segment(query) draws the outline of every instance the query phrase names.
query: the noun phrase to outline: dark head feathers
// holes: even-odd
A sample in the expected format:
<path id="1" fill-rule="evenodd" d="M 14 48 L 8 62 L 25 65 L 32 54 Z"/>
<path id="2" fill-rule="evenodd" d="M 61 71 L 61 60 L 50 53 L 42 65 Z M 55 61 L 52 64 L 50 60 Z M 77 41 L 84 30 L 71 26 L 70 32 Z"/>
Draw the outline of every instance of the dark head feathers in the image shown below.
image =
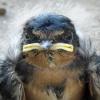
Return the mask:
<path id="1" fill-rule="evenodd" d="M 70 28 L 68 29 L 73 28 L 73 24 L 72 24 L 70 19 L 66 17 L 61 15 L 51 14 L 48 14 L 44 15 L 39 15 L 38 17 L 30 19 L 27 23 L 26 22 L 25 28 L 27 31 L 27 33 L 32 30 L 36 31 L 40 31 L 38 30 L 46 32 L 44 31 L 47 30 L 48 30 L 49 33 L 49 31 L 52 32 L 56 31 L 61 30 L 67 29 Z"/>
<path id="2" fill-rule="evenodd" d="M 43 14 L 41 15 L 40 15 L 34 18 L 32 18 L 26 22 L 24 29 L 24 34 L 25 32 L 28 36 L 29 37 L 36 33 L 37 34 L 41 37 L 42 34 L 47 35 L 46 38 L 50 36 L 54 36 L 52 37 L 56 36 L 54 35 L 58 36 L 62 34 L 61 38 L 62 36 L 64 39 L 60 40 L 61 41 L 57 40 L 58 42 L 62 42 L 62 40 L 65 42 L 68 40 L 64 37 L 71 35 L 69 36 L 71 36 L 72 39 L 73 37 L 73 43 L 78 40 L 78 38 L 76 34 L 74 26 L 69 18 L 66 17 L 62 15 L 52 14 Z"/>

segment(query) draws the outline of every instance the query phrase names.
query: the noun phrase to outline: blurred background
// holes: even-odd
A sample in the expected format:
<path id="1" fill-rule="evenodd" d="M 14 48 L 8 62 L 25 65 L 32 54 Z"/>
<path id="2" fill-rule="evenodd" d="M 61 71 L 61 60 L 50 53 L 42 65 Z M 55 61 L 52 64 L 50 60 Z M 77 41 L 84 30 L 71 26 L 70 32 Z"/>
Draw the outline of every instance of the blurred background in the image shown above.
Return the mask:
<path id="1" fill-rule="evenodd" d="M 24 6 L 28 4 L 30 5 L 31 3 L 31 7 L 28 8 L 31 10 L 31 8 L 36 6 L 36 5 L 40 4 L 44 6 L 45 6 L 45 10 L 48 7 L 52 8 L 50 9 L 55 8 L 52 10 L 56 10 L 54 11 L 59 10 L 57 11 L 59 12 L 63 12 L 64 9 L 66 11 L 67 8 L 66 7 L 67 2 L 70 1 L 73 3 L 80 4 L 88 10 L 86 11 L 89 11 L 95 15 L 95 17 L 96 21 L 98 21 L 99 25 L 98 23 L 98 32 L 89 33 L 92 38 L 94 43 L 95 43 L 98 54 L 100 54 L 100 27 L 99 29 L 100 25 L 99 27 L 100 23 L 100 0 L 0 0 L 0 39 L 2 39 L 3 35 L 7 32 L 7 28 L 10 24 L 9 25 L 9 20 L 13 19 L 13 16 L 17 16 L 18 10 L 17 12 L 18 8 L 20 13 L 23 13 L 19 10 L 23 8 L 24 10 Z M 59 8 L 59 6 L 63 8 L 65 8 L 61 10 L 63 11 L 57 9 Z M 97 23 L 97 22 L 93 21 L 92 23 Z M 44 5 L 45 1 L 47 3 Z M 93 28 L 96 27 L 95 25 Z M 34 10 L 39 10 L 37 9 L 36 9 Z M 92 24 L 90 23 L 89 23 L 87 24 Z M 20 18 L 19 19 L 20 21 Z"/>

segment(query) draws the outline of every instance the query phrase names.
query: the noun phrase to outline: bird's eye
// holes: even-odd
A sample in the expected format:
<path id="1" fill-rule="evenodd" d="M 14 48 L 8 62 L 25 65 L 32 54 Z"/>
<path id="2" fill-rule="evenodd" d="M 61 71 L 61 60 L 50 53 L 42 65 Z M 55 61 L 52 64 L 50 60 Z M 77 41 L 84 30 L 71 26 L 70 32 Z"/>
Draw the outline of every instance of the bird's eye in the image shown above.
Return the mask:
<path id="1" fill-rule="evenodd" d="M 30 35 L 26 35 L 26 42 L 29 43 L 39 43 L 40 41 L 40 37 L 33 34 L 28 34 Z"/>
<path id="2" fill-rule="evenodd" d="M 61 34 L 63 35 L 59 35 L 55 37 L 54 41 L 56 42 L 60 41 L 58 42 L 70 43 L 72 42 L 72 35 L 70 34 Z"/>
<path id="3" fill-rule="evenodd" d="M 71 34 L 69 35 L 67 35 L 63 38 L 66 38 L 64 39 L 70 42 L 74 39 L 73 38 Z"/>

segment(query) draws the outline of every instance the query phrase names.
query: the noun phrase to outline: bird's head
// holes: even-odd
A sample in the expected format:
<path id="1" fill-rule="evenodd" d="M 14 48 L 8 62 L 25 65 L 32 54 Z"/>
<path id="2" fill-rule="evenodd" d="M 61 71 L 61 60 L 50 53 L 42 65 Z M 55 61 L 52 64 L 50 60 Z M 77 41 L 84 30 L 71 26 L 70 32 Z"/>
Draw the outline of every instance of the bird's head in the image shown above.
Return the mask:
<path id="1" fill-rule="evenodd" d="M 74 51 L 75 47 L 79 46 L 78 39 L 77 35 L 76 34 L 74 26 L 70 19 L 62 15 L 52 14 L 44 14 L 43 16 L 43 14 L 38 16 L 35 18 L 31 18 L 30 21 L 29 19 L 25 25 L 24 29 L 24 33 L 26 38 L 26 42 L 24 47 L 24 51 L 32 50 L 36 49 L 39 50 L 63 50 L 71 52 Z"/>

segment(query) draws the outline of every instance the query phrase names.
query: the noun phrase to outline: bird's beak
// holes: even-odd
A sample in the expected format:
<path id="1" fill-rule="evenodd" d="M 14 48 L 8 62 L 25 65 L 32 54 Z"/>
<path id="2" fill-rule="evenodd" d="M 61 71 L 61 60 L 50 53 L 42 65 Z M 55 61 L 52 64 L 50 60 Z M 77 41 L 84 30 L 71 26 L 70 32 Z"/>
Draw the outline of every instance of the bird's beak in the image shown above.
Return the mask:
<path id="1" fill-rule="evenodd" d="M 73 52 L 74 50 L 74 46 L 71 44 L 62 43 L 58 43 L 52 44 L 52 41 L 44 41 L 41 43 L 36 43 L 28 44 L 23 46 L 23 52 L 27 52 L 33 50 L 48 50 L 48 49 L 52 50 L 56 50 L 61 49 L 69 52 Z"/>

